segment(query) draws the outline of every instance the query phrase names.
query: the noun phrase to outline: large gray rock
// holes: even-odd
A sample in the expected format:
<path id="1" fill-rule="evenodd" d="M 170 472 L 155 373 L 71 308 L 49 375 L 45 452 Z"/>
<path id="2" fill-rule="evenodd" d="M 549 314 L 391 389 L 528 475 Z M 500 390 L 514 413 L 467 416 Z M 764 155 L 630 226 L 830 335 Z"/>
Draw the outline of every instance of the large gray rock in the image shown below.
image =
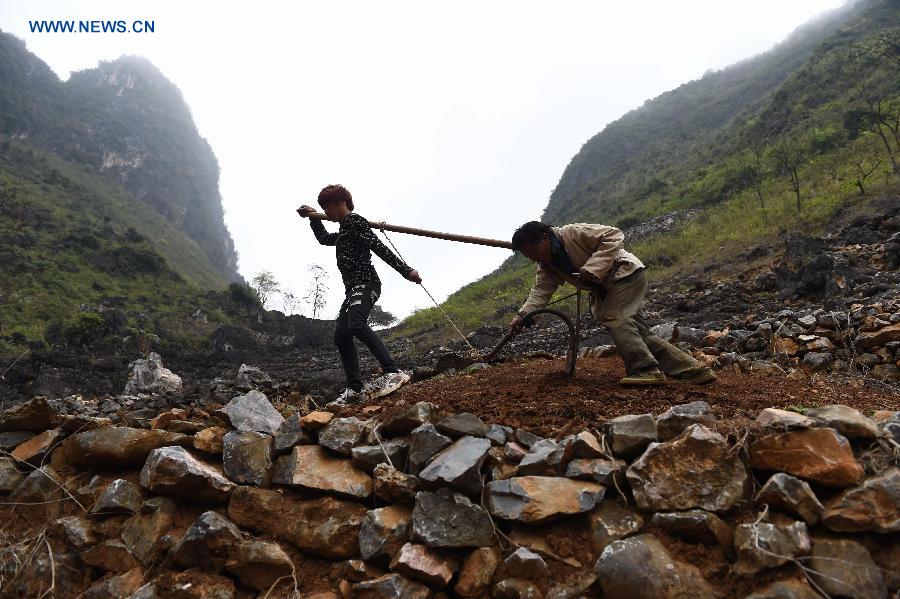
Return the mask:
<path id="1" fill-rule="evenodd" d="M 207 511 L 200 515 L 190 526 L 170 553 L 175 563 L 186 568 L 195 567 L 213 571 L 220 571 L 224 565 L 231 548 L 241 541 L 241 533 L 237 526 L 214 511 Z"/>
<path id="2" fill-rule="evenodd" d="M 614 418 L 605 423 L 603 428 L 610 440 L 610 444 L 613 452 L 617 456 L 628 457 L 638 454 L 652 442 L 657 441 L 657 428 L 656 421 L 651 413 L 641 415 L 626 415 Z"/>
<path id="3" fill-rule="evenodd" d="M 690 510 L 683 512 L 655 513 L 650 523 L 666 531 L 670 535 L 681 538 L 693 543 L 701 543 L 709 545 L 720 545 L 729 552 L 732 548 L 734 535 L 732 528 L 715 514 L 701 510 Z"/>
<path id="4" fill-rule="evenodd" d="M 482 489 L 481 468 L 491 447 L 490 441 L 486 439 L 467 436 L 461 438 L 435 456 L 431 462 L 419 475 L 420 479 L 431 485 L 448 485 L 470 495 L 479 495 Z"/>
<path id="5" fill-rule="evenodd" d="M 893 467 L 876 476 L 867 479 L 858 487 L 849 489 L 830 501 L 822 517 L 822 523 L 832 530 L 843 532 L 858 532 L 869 531 L 881 533 L 900 533 L 900 468 Z"/>
<path id="6" fill-rule="evenodd" d="M 675 560 L 655 537 L 646 534 L 613 542 L 603 550 L 594 568 L 604 599 L 674 599 L 679 598 L 716 599 L 717 595 L 695 566 Z"/>
<path id="7" fill-rule="evenodd" d="M 334 494 L 351 498 L 364 499 L 371 495 L 373 488 L 372 477 L 355 467 L 349 460 L 336 457 L 316 445 L 294 447 L 291 454 L 278 458 L 274 470 L 272 482 L 291 486 Z"/>
<path id="8" fill-rule="evenodd" d="M 381 431 L 388 436 L 399 436 L 406 435 L 421 425 L 427 423 L 434 423 L 437 419 L 438 409 L 434 404 L 427 402 L 419 402 L 413 405 L 403 407 L 386 415 L 381 426 Z"/>
<path id="9" fill-rule="evenodd" d="M 410 538 L 411 533 L 412 513 L 408 507 L 395 505 L 371 510 L 366 513 L 361 525 L 359 535 L 360 557 L 365 561 L 382 558 L 389 561 Z"/>
<path id="10" fill-rule="evenodd" d="M 708 403 L 704 401 L 698 401 L 674 406 L 656 418 L 658 441 L 667 441 L 678 436 L 689 426 L 695 424 L 711 425 L 717 420 L 717 416 L 712 410 Z"/>
<path id="11" fill-rule="evenodd" d="M 487 496 L 488 508 L 494 517 L 526 523 L 540 522 L 565 515 L 581 513 L 591 511 L 603 498 L 606 489 L 598 484 L 557 477 L 525 476 L 489 482 Z"/>
<path id="12" fill-rule="evenodd" d="M 466 436 L 485 437 L 488 431 L 488 426 L 477 415 L 468 412 L 456 413 L 444 418 L 437 422 L 435 426 L 440 432 L 451 436 L 455 438 Z"/>
<path id="13" fill-rule="evenodd" d="M 269 435 L 253 431 L 231 431 L 223 438 L 223 465 L 225 473 L 231 480 L 239 484 L 250 484 L 258 486 L 267 486 L 271 477 L 273 446 L 273 439 Z"/>
<path id="14" fill-rule="evenodd" d="M 565 474 L 567 478 L 582 480 L 590 480 L 606 486 L 614 486 L 617 481 L 624 487 L 625 480 L 624 476 L 628 464 L 623 460 L 591 459 L 575 459 L 568 463 Z"/>
<path id="15" fill-rule="evenodd" d="M 430 459 L 442 450 L 449 446 L 453 443 L 453 439 L 437 431 L 433 424 L 428 423 L 424 423 L 413 430 L 410 434 L 409 462 L 411 473 L 416 474 L 422 470 Z"/>
<path id="16" fill-rule="evenodd" d="M 192 446 L 192 437 L 185 435 L 162 430 L 149 430 L 124 427 L 111 427 L 92 430 L 76 434 L 66 439 L 60 448 L 66 462 L 73 465 L 83 467 L 112 467 L 117 468 L 136 465 L 144 463 L 152 451 L 161 447 L 176 446 Z"/>
<path id="17" fill-rule="evenodd" d="M 731 452 L 723 437 L 701 425 L 692 425 L 678 438 L 669 442 L 651 445 L 646 451 L 627 471 L 626 475 L 639 508 L 645 511 L 687 510 L 696 508 L 717 512 L 727 511 L 744 498 L 748 491 L 749 476 L 746 468 L 736 452 Z"/>
<path id="18" fill-rule="evenodd" d="M 264 393 L 252 390 L 246 394 L 234 398 L 224 407 L 217 411 L 226 415 L 235 429 L 242 431 L 254 431 L 274 435 L 283 423 L 284 419 L 272 405 Z"/>
<path id="19" fill-rule="evenodd" d="M 881 572 L 864 546 L 852 540 L 814 539 L 810 559 L 804 563 L 808 567 L 811 579 L 830 597 L 842 597 L 864 599 L 887 599 L 887 590 Z"/>
<path id="20" fill-rule="evenodd" d="M 765 484 L 756 496 L 755 501 L 758 505 L 767 504 L 770 508 L 797 515 L 809 524 L 814 524 L 819 521 L 824 508 L 809 485 L 797 478 L 785 473 L 775 473 Z"/>
<path id="21" fill-rule="evenodd" d="M 50 466 L 44 466 L 29 473 L 10 494 L 9 500 L 24 503 L 51 503 L 63 496 L 62 486 L 64 481 L 57 472 Z"/>
<path id="22" fill-rule="evenodd" d="M 857 410 L 844 405 L 829 405 L 821 407 L 805 409 L 804 414 L 818 421 L 824 425 L 833 428 L 846 437 L 872 439 L 878 438 L 881 434 L 878 425 L 871 419 L 864 416 Z"/>
<path id="23" fill-rule="evenodd" d="M 457 548 L 490 546 L 494 544 L 494 536 L 492 524 L 489 516 L 482 507 L 472 502 L 462 494 L 449 492 L 446 488 L 435 492 L 419 492 L 416 496 L 415 506 L 413 512 L 413 538 L 431 547 L 444 548 Z"/>
<path id="24" fill-rule="evenodd" d="M 352 463 L 358 468 L 368 473 L 372 473 L 377 465 L 391 463 L 395 468 L 404 469 L 406 464 L 409 447 L 409 442 L 403 438 L 385 440 L 382 444 L 361 446 L 354 447 L 351 453 Z"/>
<path id="25" fill-rule="evenodd" d="M 305 429 L 302 425 L 300 416 L 296 413 L 285 419 L 274 436 L 274 441 L 273 446 L 275 453 L 280 455 L 288 452 L 296 445 L 312 443 L 312 439 Z"/>
<path id="26" fill-rule="evenodd" d="M 190 500 L 213 503 L 221 503 L 227 500 L 235 485 L 212 466 L 196 458 L 181 447 L 167 447 L 152 450 L 141 472 L 140 481 L 142 486 L 158 494 L 171 495 Z"/>
<path id="27" fill-rule="evenodd" d="M 95 503 L 89 513 L 96 514 L 134 514 L 139 512 L 144 499 L 142 491 L 138 485 L 123 479 L 116 479 L 109 484 Z"/>
<path id="28" fill-rule="evenodd" d="M 367 423 L 354 417 L 334 419 L 319 432 L 318 441 L 320 445 L 338 454 L 349 457 L 353 447 L 360 443 L 366 431 Z"/>
<path id="29" fill-rule="evenodd" d="M 735 565 L 735 572 L 744 575 L 754 574 L 764 569 L 773 568 L 784 564 L 796 557 L 808 554 L 811 547 L 806 525 L 802 522 L 794 522 L 790 524 L 776 524 L 761 522 L 737 525 L 734 536 L 734 546 L 738 559 Z"/>
<path id="30" fill-rule="evenodd" d="M 544 439 L 533 444 L 526 455 L 520 461 L 516 472 L 519 476 L 536 475 L 561 475 L 572 456 L 572 446 L 571 442 L 563 444 L 550 439 Z"/>
<path id="31" fill-rule="evenodd" d="M 171 371 L 163 366 L 161 358 L 157 353 L 153 352 L 145 359 L 139 359 L 132 362 L 129 366 L 130 370 L 123 394 L 128 395 L 135 395 L 139 393 L 158 394 L 179 394 L 182 389 L 182 379 Z"/>
<path id="32" fill-rule="evenodd" d="M 506 443 L 508 439 L 513 433 L 513 428 L 497 424 L 490 424 L 486 436 L 495 446 L 502 446 Z"/>
<path id="33" fill-rule="evenodd" d="M 5 451 L 10 451 L 22 443 L 34 437 L 36 433 L 29 431 L 10 431 L 8 432 L 0 432 L 0 450 Z"/>
<path id="34" fill-rule="evenodd" d="M 261 591 L 268 591 L 279 578 L 290 576 L 294 570 L 291 559 L 280 546 L 276 543 L 254 539 L 238 543 L 230 549 L 228 559 L 225 564 L 226 569 L 240 580 L 243 585 Z"/>

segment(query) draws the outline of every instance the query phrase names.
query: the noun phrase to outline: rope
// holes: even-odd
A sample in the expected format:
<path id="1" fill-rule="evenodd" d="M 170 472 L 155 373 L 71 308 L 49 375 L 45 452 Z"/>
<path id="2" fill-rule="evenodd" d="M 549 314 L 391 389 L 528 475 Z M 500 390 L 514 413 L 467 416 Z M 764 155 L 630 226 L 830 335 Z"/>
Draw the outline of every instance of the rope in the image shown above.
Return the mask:
<path id="1" fill-rule="evenodd" d="M 9 367 L 4 370 L 2 374 L 0 374 L 0 380 L 4 379 L 5 375 L 9 372 L 16 363 L 30 351 L 31 348 L 27 349 L 9 365 Z"/>
<path id="2" fill-rule="evenodd" d="M 576 290 L 575 292 L 548 303 L 545 307 L 548 307 L 555 304 L 575 296 L 579 293 L 580 290 Z"/>
<path id="3" fill-rule="evenodd" d="M 478 351 L 469 341 L 452 319 L 436 300 L 423 284 L 419 281 L 418 285 L 423 289 L 434 304 L 446 318 L 473 353 L 478 353 Z M 408 263 L 399 250 L 387 234 L 384 228 L 385 222 L 379 223 L 381 232 L 395 252 L 404 262 Z"/>

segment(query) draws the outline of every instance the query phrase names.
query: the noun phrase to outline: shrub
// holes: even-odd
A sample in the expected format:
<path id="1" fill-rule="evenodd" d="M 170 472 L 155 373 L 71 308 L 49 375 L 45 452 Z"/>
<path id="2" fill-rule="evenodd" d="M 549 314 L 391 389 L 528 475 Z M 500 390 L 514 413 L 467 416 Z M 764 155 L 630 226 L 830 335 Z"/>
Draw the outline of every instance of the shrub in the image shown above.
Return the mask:
<path id="1" fill-rule="evenodd" d="M 263 308 L 256 290 L 244 283 L 233 282 L 229 285 L 228 292 L 229 299 L 234 303 L 242 307 L 251 308 Z"/>
<path id="2" fill-rule="evenodd" d="M 104 335 L 106 327 L 100 315 L 92 312 L 80 312 L 73 317 L 62 322 L 56 322 L 49 324 L 45 332 L 45 337 L 49 342 L 71 346 L 89 345 Z"/>

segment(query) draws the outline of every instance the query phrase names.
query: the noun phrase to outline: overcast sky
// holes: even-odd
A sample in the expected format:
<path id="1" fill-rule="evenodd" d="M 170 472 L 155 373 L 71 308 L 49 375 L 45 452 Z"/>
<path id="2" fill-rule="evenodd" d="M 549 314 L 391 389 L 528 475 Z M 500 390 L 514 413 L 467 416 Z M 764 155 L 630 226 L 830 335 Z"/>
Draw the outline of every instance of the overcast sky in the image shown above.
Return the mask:
<path id="1" fill-rule="evenodd" d="M 353 193 L 357 212 L 373 220 L 507 240 L 520 223 L 539 217 L 567 163 L 588 139 L 625 112 L 678 85 L 767 50 L 810 17 L 842 4 L 842 0 L 757 0 L 753 2 L 710 0 L 581 1 L 331 2 L 111 1 L 1 0 L 0 29 L 17 35 L 64 80 L 70 73 L 125 54 L 144 55 L 180 88 L 202 135 L 208 139 L 219 161 L 226 220 L 240 255 L 240 271 L 248 279 L 264 268 L 301 296 L 308 286 L 308 265 L 318 262 L 329 271 L 331 288 L 326 316 L 335 316 L 343 294 L 332 248 L 320 247 L 293 209 L 303 203 L 314 204 L 318 191 L 328 183 L 342 183 Z M 438 300 L 497 267 L 510 253 L 505 250 L 392 234 L 392 239 Z M 30 33 L 28 21 L 38 19 L 154 20 L 155 33 L 88 34 Z M 399 316 L 431 304 L 426 294 L 375 258 L 383 283 L 382 306 Z"/>

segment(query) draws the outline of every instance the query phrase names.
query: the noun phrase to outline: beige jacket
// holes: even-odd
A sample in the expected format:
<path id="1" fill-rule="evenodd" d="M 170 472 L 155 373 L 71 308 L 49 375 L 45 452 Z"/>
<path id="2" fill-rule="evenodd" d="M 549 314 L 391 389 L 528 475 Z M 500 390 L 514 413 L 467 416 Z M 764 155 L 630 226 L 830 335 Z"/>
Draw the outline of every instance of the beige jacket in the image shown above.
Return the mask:
<path id="1" fill-rule="evenodd" d="M 602 281 L 602 285 L 607 287 L 613 282 L 629 275 L 645 266 L 638 258 L 624 249 L 623 245 L 624 235 L 618 228 L 595 224 L 576 223 L 552 228 L 555 234 L 559 236 L 575 268 L 586 270 Z M 535 284 L 520 312 L 524 313 L 546 306 L 554 292 L 565 282 L 577 284 L 574 278 L 549 265 L 539 264 L 537 270 Z M 609 278 L 607 275 L 615 264 L 619 266 Z"/>

